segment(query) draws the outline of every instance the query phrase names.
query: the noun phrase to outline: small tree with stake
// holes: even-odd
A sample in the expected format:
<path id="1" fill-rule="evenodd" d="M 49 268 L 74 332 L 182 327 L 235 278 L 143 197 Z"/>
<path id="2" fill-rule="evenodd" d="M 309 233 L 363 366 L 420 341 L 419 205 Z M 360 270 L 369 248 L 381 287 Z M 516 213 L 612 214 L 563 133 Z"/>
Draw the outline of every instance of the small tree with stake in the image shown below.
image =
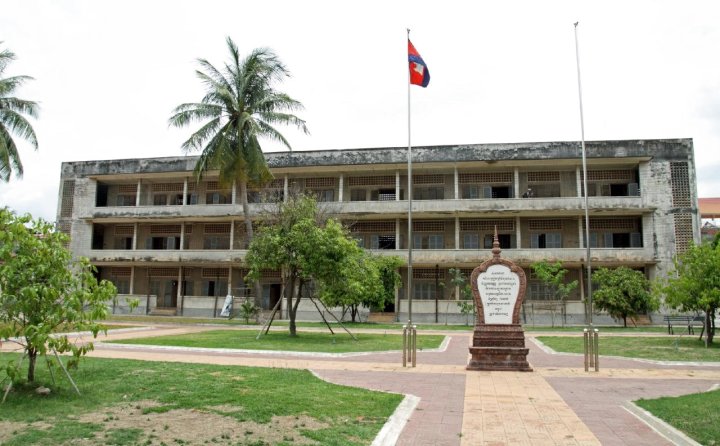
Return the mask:
<path id="1" fill-rule="evenodd" d="M 71 367 L 77 366 L 79 359 L 94 347 L 91 343 L 77 345 L 71 342 L 66 335 L 58 335 L 57 331 L 91 331 L 94 337 L 104 327 L 97 322 L 107 316 L 107 302 L 116 295 L 116 288 L 112 283 L 105 281 L 98 282 L 94 274 L 94 269 L 87 259 L 73 260 L 70 252 L 65 247 L 68 238 L 63 234 L 55 231 L 53 225 L 40 219 L 34 221 L 30 215 L 18 216 L 6 208 L 0 210 L 0 339 L 13 339 L 25 349 L 23 359 L 17 363 L 11 360 L 5 367 L 6 373 L 13 383 L 20 380 L 22 362 L 28 358 L 27 381 L 32 383 L 35 379 L 36 363 L 38 356 L 70 352 L 73 358 L 67 363 Z"/>

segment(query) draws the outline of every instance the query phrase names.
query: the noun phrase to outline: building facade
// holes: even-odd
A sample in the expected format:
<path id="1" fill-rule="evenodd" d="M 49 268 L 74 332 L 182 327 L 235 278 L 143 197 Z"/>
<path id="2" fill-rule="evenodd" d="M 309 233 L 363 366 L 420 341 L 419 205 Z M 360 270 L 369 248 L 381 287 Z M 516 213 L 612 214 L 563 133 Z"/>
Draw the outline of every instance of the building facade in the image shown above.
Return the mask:
<path id="1" fill-rule="evenodd" d="M 257 215 L 293 190 L 315 193 L 324 208 L 345 223 L 361 246 L 382 255 L 396 255 L 408 262 L 408 245 L 412 243 L 413 321 L 464 322 L 458 306 L 458 289 L 451 284 L 449 270 L 456 267 L 469 277 L 473 268 L 489 257 L 495 227 L 504 255 L 528 272 L 528 291 L 522 317 L 525 323 L 583 323 L 584 315 L 586 246 L 581 155 L 579 142 L 553 142 L 413 147 L 413 187 L 412 240 L 408 240 L 407 148 L 387 148 L 269 153 L 265 155 L 275 179 L 262 190 L 249 190 L 251 214 Z M 126 311 L 123 299 L 131 295 L 140 300 L 140 312 L 161 311 L 192 316 L 215 316 L 226 295 L 247 296 L 243 261 L 247 246 L 239 185 L 222 185 L 212 171 L 198 183 L 192 173 L 197 157 L 174 157 L 62 163 L 57 227 L 71 236 L 70 247 L 75 255 L 88 257 L 98 268 L 100 276 L 115 283 L 122 298 L 114 311 Z M 588 141 L 587 150 L 591 268 L 627 266 L 644 271 L 650 279 L 667 272 L 674 256 L 701 237 L 692 139 Z M 552 291 L 534 276 L 529 265 L 540 260 L 559 261 L 569 270 L 567 278 L 581 284 L 565 303 L 556 301 Z M 279 271 L 266 271 L 262 279 L 262 308 L 271 309 L 282 295 Z M 407 320 L 407 270 L 402 268 L 403 287 L 385 311 L 394 312 L 398 320 Z M 320 317 L 311 302 L 303 303 L 298 314 L 301 319 L 316 319 Z"/>

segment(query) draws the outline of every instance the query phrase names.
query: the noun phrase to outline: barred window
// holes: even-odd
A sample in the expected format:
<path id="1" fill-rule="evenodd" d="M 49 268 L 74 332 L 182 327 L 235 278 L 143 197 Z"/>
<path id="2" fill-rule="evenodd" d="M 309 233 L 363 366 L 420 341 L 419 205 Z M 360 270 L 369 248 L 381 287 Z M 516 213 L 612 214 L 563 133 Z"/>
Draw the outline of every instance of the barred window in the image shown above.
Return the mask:
<path id="1" fill-rule="evenodd" d="M 458 180 L 460 184 L 481 184 L 504 183 L 512 183 L 514 175 L 513 172 L 504 171 L 506 172 L 493 172 L 471 173 L 460 173 L 458 176 Z"/>
<path id="2" fill-rule="evenodd" d="M 515 231 L 515 219 L 493 219 L 491 220 L 460 220 L 460 231 L 493 231 L 497 227 L 498 231 Z"/>
<path id="3" fill-rule="evenodd" d="M 388 176 L 366 176 L 350 177 L 348 180 L 348 186 L 372 186 L 391 185 L 395 185 L 395 176 L 386 175 Z"/>
<path id="4" fill-rule="evenodd" d="M 532 172 L 527 172 L 527 178 L 528 182 L 560 182 L 560 172 L 556 171 L 534 171 Z"/>
<path id="5" fill-rule="evenodd" d="M 440 174 L 425 174 L 421 175 L 413 175 L 413 184 L 444 184 L 445 180 L 444 179 L 444 175 Z"/>
<path id="6" fill-rule="evenodd" d="M 412 226 L 413 232 L 445 232 L 445 221 L 413 221 Z"/>
<path id="7" fill-rule="evenodd" d="M 562 221 L 558 219 L 539 219 L 535 220 L 529 220 L 529 230 L 533 231 L 554 230 L 562 230 Z"/>

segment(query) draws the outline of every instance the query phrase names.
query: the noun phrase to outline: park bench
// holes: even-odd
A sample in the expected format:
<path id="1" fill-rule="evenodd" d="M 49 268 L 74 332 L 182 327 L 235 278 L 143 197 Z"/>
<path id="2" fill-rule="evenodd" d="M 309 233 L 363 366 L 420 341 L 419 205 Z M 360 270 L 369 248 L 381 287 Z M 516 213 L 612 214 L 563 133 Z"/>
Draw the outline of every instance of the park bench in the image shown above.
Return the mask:
<path id="1" fill-rule="evenodd" d="M 663 317 L 664 322 L 667 323 L 668 330 L 668 334 L 674 334 L 673 325 L 680 325 L 688 328 L 688 334 L 694 334 L 694 327 L 697 326 L 702 327 L 704 332 L 704 317 L 700 316 L 677 315 L 671 316 L 667 315 Z"/>

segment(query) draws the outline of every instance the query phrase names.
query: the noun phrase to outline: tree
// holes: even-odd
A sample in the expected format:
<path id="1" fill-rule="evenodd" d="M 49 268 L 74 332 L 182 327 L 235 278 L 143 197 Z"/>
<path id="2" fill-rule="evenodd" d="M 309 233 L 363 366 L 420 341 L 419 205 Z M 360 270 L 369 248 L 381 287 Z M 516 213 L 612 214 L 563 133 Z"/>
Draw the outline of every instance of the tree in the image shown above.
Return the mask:
<path id="1" fill-rule="evenodd" d="M 643 312 L 658 310 L 659 300 L 649 291 L 650 283 L 642 272 L 622 266 L 614 269 L 600 268 L 592 273 L 592 281 L 599 286 L 593 294 L 593 301 L 596 309 L 607 311 L 613 319 L 622 319 L 625 327 L 627 327 L 627 317 L 634 317 Z"/>
<path id="2" fill-rule="evenodd" d="M 21 99 L 13 96 L 17 88 L 33 78 L 28 76 L 21 76 L 3 77 L 4 71 L 16 57 L 14 53 L 7 49 L 0 51 L 0 180 L 7 183 L 13 173 L 18 177 L 23 177 L 23 167 L 13 135 L 25 139 L 36 151 L 39 145 L 33 128 L 24 115 L 37 118 L 40 106 L 35 102 Z"/>
<path id="3" fill-rule="evenodd" d="M 666 278 L 657 280 L 655 289 L 656 295 L 665 295 L 665 305 L 685 312 L 694 311 L 705 311 L 706 345 L 712 344 L 714 335 L 714 322 L 715 312 L 720 306 L 720 246 L 716 243 L 717 239 L 697 245 L 692 245 L 685 253 L 678 255 L 674 262 L 674 268 Z"/>
<path id="4" fill-rule="evenodd" d="M 314 198 L 309 195 L 289 196 L 286 202 L 278 203 L 276 212 L 264 216 L 250 245 L 246 258 L 249 271 L 247 276 L 248 280 L 257 280 L 264 269 L 280 270 L 283 283 L 288 314 L 290 336 L 296 336 L 296 319 L 297 309 L 308 284 L 313 281 L 322 288 L 336 281 L 337 271 L 345 271 L 358 264 L 354 261 L 361 251 L 357 244 L 339 222 L 326 216 L 320 211 Z"/>
<path id="5" fill-rule="evenodd" d="M 463 274 L 461 270 L 456 268 L 450 268 L 449 272 L 451 277 L 450 281 L 452 286 L 460 291 L 460 296 L 458 296 L 457 305 L 461 313 L 466 316 L 466 321 L 465 325 L 469 325 L 469 314 L 475 314 L 475 308 L 471 285 L 467 277 Z"/>
<path id="6" fill-rule="evenodd" d="M 342 306 L 344 310 L 349 308 L 351 315 L 351 321 L 355 322 L 361 306 L 382 308 L 389 302 L 394 301 L 395 291 L 400 285 L 401 278 L 397 270 L 402 264 L 402 260 L 395 256 L 377 256 L 359 249 L 343 265 L 347 267 L 338 271 L 332 276 L 323 281 L 320 291 L 320 296 L 326 306 Z"/>
<path id="7" fill-rule="evenodd" d="M 71 352 L 73 357 L 69 364 L 74 367 L 81 357 L 93 348 L 92 343 L 77 345 L 70 342 L 67 335 L 57 335 L 55 331 L 91 331 L 94 337 L 103 327 L 97 322 L 107 317 L 107 302 L 117 294 L 113 284 L 107 281 L 96 281 L 94 269 L 87 259 L 73 260 L 70 251 L 64 247 L 68 237 L 54 230 L 53 225 L 40 219 L 34 221 L 29 215 L 17 216 L 6 208 L 0 210 L 0 339 L 17 338 L 29 361 L 27 381 L 34 382 L 37 356 L 45 356 L 48 352 L 59 353 Z M 20 377 L 20 363 L 11 362 L 5 370 L 14 382 Z"/>
<path id="8" fill-rule="evenodd" d="M 278 141 L 291 150 L 290 144 L 274 125 L 293 125 L 308 134 L 306 123 L 291 112 L 302 109 L 302 104 L 274 88 L 275 83 L 289 77 L 289 70 L 269 48 L 254 49 L 246 58 L 241 59 L 236 44 L 228 37 L 226 41 L 231 58 L 222 69 L 218 69 L 205 59 L 197 59 L 203 71 L 197 69 L 196 73 L 206 88 L 206 93 L 200 103 L 185 103 L 175 107 L 169 120 L 171 126 L 184 127 L 197 121 L 203 124 L 181 146 L 186 153 L 202 150 L 195 168 L 195 175 L 199 180 L 208 170 L 219 170 L 219 178 L 222 184 L 231 184 L 236 180 L 240 186 L 240 192 L 248 244 L 253 238 L 253 227 L 248 202 L 248 186 L 261 186 L 272 178 L 259 141 L 263 138 Z M 256 283 L 256 303 L 260 301 L 259 284 Z"/>
<path id="9" fill-rule="evenodd" d="M 578 281 L 576 280 L 566 283 L 564 278 L 569 271 L 563 267 L 561 262 L 550 263 L 545 260 L 532 263 L 531 267 L 538 278 L 552 290 L 554 299 L 561 302 L 561 307 L 564 321 L 565 309 L 564 305 L 568 297 L 578 287 Z M 554 315 L 555 310 L 553 309 L 552 317 L 554 326 Z"/>

